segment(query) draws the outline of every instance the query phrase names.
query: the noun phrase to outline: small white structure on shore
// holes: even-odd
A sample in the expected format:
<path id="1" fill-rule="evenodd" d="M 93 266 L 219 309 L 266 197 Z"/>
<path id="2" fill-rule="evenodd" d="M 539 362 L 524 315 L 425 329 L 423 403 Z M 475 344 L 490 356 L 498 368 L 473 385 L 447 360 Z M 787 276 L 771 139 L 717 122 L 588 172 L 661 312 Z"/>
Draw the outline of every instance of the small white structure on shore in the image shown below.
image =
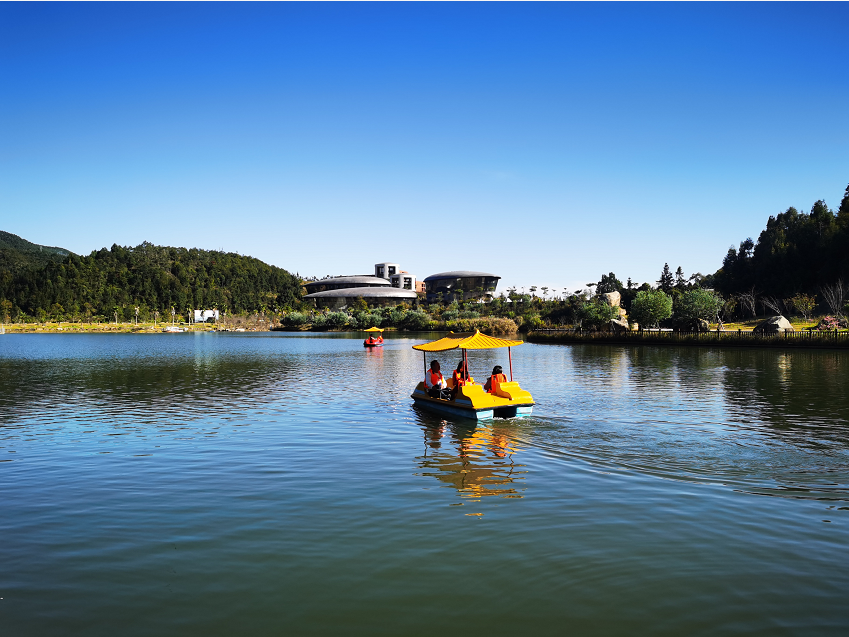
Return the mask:
<path id="1" fill-rule="evenodd" d="M 219 310 L 215 309 L 203 310 L 199 310 L 195 309 L 194 312 L 193 323 L 204 323 L 209 319 L 213 319 L 217 322 L 219 319 Z"/>

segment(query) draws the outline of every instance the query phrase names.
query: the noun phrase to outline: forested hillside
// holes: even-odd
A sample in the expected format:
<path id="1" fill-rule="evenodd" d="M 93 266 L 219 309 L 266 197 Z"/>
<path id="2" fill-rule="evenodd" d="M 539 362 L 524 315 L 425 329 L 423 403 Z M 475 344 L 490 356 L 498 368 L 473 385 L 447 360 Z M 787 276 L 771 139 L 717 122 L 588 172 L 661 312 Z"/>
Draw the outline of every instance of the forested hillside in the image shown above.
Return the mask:
<path id="1" fill-rule="evenodd" d="M 839 280 L 849 283 L 849 185 L 836 214 L 822 200 L 815 202 L 809 213 L 800 212 L 792 207 L 774 217 L 770 217 L 756 243 L 750 238 L 740 243 L 738 248 L 730 248 L 723 261 L 722 267 L 714 276 L 714 284 L 723 294 L 730 295 L 754 290 L 758 294 L 784 298 L 800 293 L 816 295 L 823 287 L 833 285 Z"/>
<path id="2" fill-rule="evenodd" d="M 51 262 L 59 262 L 72 253 L 66 249 L 36 244 L 29 242 L 14 234 L 0 231 L 0 272 L 7 270 L 15 271 L 35 267 L 41 267 Z"/>
<path id="3" fill-rule="evenodd" d="M 143 242 L 140 246 L 104 248 L 87 256 L 68 255 L 61 260 L 16 268 L 0 267 L 0 303 L 3 315 L 18 320 L 28 317 L 73 320 L 99 317 L 112 319 L 117 311 L 120 320 L 131 320 L 138 306 L 140 319 L 151 318 L 155 312 L 170 316 L 172 306 L 182 316 L 190 308 L 216 308 L 233 313 L 253 312 L 280 309 L 298 301 L 300 297 L 300 281 L 288 272 L 254 258 L 223 252 L 156 246 Z"/>

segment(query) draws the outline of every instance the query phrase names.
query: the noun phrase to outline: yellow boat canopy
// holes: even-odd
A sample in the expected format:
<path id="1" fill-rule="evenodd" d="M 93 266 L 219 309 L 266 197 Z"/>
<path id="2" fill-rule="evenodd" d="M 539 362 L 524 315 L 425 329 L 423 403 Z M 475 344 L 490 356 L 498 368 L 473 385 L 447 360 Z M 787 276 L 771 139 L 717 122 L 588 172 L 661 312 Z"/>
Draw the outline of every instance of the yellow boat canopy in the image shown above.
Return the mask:
<path id="1" fill-rule="evenodd" d="M 474 333 L 456 333 L 450 332 L 447 336 L 435 341 L 419 345 L 414 345 L 412 349 L 428 352 L 441 352 L 455 349 L 474 350 L 499 348 L 517 346 L 523 344 L 523 341 L 502 339 L 485 335 L 476 330 Z"/>
<path id="2" fill-rule="evenodd" d="M 385 331 L 381 328 L 373 327 L 366 329 L 363 331 L 368 332 L 381 332 Z"/>

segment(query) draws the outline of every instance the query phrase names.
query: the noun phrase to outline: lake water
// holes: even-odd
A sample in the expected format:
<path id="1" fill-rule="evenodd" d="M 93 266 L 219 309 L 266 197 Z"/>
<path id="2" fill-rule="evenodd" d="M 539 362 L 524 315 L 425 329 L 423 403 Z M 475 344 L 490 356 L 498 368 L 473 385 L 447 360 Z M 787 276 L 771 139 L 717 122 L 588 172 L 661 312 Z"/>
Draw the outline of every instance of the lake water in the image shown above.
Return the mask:
<path id="1" fill-rule="evenodd" d="M 355 335 L 247 334 L 5 335 L 0 345 L 0 635 L 22 635 L 719 635 L 846 635 L 849 623 L 849 352 L 826 351 L 526 345 L 513 349 L 515 377 L 538 400 L 533 417 L 475 425 L 416 410 L 408 396 L 422 374 L 422 354 L 410 349 L 428 335 L 390 335 L 383 350 L 367 351 Z M 481 383 L 494 364 L 506 364 L 506 350 L 470 353 L 471 370 Z M 443 368 L 452 369 L 460 356 L 440 354 Z"/>

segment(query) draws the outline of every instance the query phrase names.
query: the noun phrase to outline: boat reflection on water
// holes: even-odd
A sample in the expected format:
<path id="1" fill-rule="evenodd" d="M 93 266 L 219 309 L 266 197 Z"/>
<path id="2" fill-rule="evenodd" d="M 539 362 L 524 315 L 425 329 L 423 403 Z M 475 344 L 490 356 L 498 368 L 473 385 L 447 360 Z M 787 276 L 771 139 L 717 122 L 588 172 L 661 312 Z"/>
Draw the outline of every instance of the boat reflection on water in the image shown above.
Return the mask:
<path id="1" fill-rule="evenodd" d="M 528 472 L 522 464 L 516 464 L 514 455 L 520 449 L 510 433 L 511 423 L 461 424 L 436 418 L 429 414 L 421 417 L 424 440 L 424 453 L 416 459 L 421 470 L 417 475 L 434 477 L 445 486 L 455 487 L 461 498 L 475 500 L 485 496 L 496 496 L 504 498 L 522 498 L 524 474 Z"/>

